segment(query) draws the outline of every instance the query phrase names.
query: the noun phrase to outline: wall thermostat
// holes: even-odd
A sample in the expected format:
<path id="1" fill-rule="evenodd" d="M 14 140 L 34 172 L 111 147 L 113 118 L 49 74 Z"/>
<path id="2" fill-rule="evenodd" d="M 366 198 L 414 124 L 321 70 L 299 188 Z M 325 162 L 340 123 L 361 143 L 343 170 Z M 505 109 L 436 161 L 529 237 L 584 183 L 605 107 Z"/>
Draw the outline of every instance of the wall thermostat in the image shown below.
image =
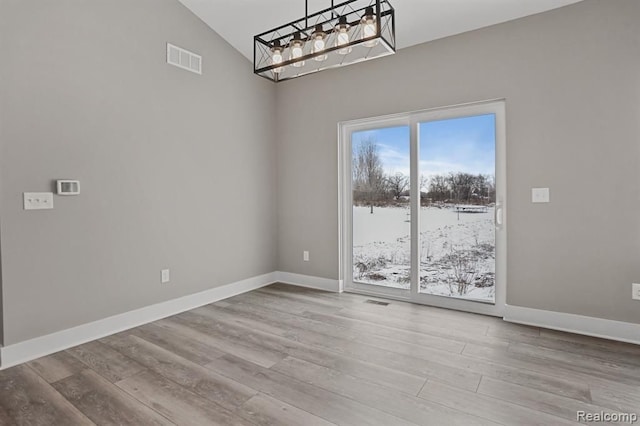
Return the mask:
<path id="1" fill-rule="evenodd" d="M 76 195 L 80 194 L 80 182 L 77 180 L 57 180 L 57 195 Z"/>

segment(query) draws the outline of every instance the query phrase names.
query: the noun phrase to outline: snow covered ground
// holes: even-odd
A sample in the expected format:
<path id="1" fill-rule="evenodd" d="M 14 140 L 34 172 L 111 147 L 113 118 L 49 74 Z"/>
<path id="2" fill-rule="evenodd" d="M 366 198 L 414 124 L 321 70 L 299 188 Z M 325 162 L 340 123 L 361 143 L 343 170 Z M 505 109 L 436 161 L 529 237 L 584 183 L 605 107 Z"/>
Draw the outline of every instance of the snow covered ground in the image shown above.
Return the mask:
<path id="1" fill-rule="evenodd" d="M 421 207 L 420 228 L 420 291 L 432 294 L 488 301 L 493 301 L 495 293 L 495 266 L 494 209 L 489 207 L 486 212 L 456 212 L 453 207 Z M 376 207 L 372 215 L 368 207 L 353 207 L 353 243 L 354 281 L 407 289 L 410 285 L 410 215 L 408 207 Z"/>

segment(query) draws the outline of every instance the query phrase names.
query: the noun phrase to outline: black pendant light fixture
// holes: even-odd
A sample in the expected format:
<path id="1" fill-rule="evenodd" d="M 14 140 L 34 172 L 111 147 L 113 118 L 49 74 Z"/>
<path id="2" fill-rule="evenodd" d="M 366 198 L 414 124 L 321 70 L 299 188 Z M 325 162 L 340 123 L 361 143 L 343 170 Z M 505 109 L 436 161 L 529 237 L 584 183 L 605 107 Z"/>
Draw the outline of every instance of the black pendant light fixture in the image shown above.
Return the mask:
<path id="1" fill-rule="evenodd" d="M 394 10 L 387 0 L 349 0 L 336 5 L 331 0 L 331 8 L 308 15 L 308 0 L 305 0 L 305 17 L 265 32 L 254 37 L 254 73 L 276 82 L 298 77 L 326 69 L 338 67 L 384 56 L 395 53 L 395 21 Z"/>

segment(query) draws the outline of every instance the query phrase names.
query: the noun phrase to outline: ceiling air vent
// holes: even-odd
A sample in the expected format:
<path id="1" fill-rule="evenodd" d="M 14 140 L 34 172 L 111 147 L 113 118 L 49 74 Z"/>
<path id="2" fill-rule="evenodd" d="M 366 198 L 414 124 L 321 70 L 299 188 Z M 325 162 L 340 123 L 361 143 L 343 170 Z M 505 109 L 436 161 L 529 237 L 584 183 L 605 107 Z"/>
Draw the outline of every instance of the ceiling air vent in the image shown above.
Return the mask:
<path id="1" fill-rule="evenodd" d="M 167 42 L 167 63 L 178 67 L 198 74 L 202 74 L 202 58 L 201 56 L 171 44 Z"/>

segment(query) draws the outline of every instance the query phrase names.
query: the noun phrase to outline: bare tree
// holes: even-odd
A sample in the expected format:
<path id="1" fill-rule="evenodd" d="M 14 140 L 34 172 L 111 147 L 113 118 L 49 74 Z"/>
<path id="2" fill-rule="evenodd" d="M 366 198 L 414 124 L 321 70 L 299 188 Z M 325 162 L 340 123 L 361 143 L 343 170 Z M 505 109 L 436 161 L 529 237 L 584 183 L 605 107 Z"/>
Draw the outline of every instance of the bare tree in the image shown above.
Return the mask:
<path id="1" fill-rule="evenodd" d="M 373 208 L 377 197 L 384 192 L 386 183 L 382 163 L 378 151 L 378 146 L 374 139 L 370 138 L 361 142 L 357 147 L 356 153 L 353 157 L 353 174 L 354 190 L 364 195 L 367 200 L 370 207 L 370 213 L 373 213 Z"/>
<path id="2" fill-rule="evenodd" d="M 463 201 L 469 202 L 473 190 L 474 184 L 476 180 L 476 176 L 468 173 L 464 173 L 460 172 L 456 173 L 451 172 L 446 179 L 449 186 L 455 195 L 455 198 L 458 202 Z"/>
<path id="3" fill-rule="evenodd" d="M 437 201 L 444 201 L 449 193 L 450 189 L 449 185 L 445 176 L 441 175 L 433 175 L 430 180 L 429 185 L 429 193 L 432 198 Z"/>
<path id="4" fill-rule="evenodd" d="M 409 181 L 408 177 L 403 174 L 399 172 L 397 174 L 391 175 L 387 177 L 388 189 L 392 194 L 394 199 L 398 200 L 401 195 L 409 188 Z"/>
<path id="5" fill-rule="evenodd" d="M 426 175 L 422 174 L 420 176 L 419 190 L 420 192 L 424 191 L 427 192 L 429 187 L 429 179 Z"/>
<path id="6" fill-rule="evenodd" d="M 486 194 L 489 202 L 495 202 L 496 200 L 496 196 L 495 175 L 485 175 L 486 184 L 487 186 L 486 190 L 487 194 Z"/>
<path id="7" fill-rule="evenodd" d="M 487 203 L 495 200 L 495 179 L 493 175 L 481 175 L 483 174 L 474 175 L 462 172 L 451 172 L 447 175 L 432 175 L 429 181 L 428 193 L 434 200 L 441 201 L 447 198 L 457 202 L 468 202 L 473 201 L 477 203 Z"/>

